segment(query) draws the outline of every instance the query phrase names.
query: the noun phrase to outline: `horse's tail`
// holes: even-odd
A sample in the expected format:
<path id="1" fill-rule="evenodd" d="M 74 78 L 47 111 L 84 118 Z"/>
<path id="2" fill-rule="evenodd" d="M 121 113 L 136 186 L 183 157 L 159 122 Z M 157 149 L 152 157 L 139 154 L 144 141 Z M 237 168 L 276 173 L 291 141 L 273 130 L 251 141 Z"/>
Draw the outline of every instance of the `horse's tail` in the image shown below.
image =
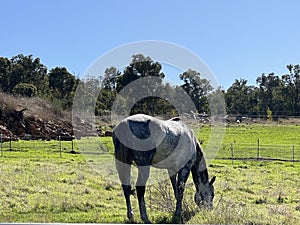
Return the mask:
<path id="1" fill-rule="evenodd" d="M 114 129 L 112 136 L 114 146 L 114 150 L 115 158 L 118 162 L 118 160 L 123 163 L 129 163 L 129 151 L 127 147 L 120 141 L 117 135 L 115 130 Z"/>
<path id="2" fill-rule="evenodd" d="M 130 158 L 129 149 L 121 142 L 116 134 L 116 132 L 114 129 L 112 136 L 114 146 L 115 150 L 114 152 L 116 168 L 123 187 L 126 192 L 131 195 L 136 195 L 135 189 L 132 189 L 132 188 L 130 184 L 130 168 L 131 162 Z"/>

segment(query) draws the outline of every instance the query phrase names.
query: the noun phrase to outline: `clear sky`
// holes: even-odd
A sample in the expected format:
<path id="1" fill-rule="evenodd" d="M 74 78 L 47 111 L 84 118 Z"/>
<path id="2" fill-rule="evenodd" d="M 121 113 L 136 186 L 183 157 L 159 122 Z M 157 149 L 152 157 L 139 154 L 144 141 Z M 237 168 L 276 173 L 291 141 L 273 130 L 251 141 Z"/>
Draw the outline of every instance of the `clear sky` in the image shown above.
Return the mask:
<path id="1" fill-rule="evenodd" d="M 10 58 L 20 53 L 25 55 L 32 54 L 35 58 L 39 57 L 44 65 L 49 69 L 59 66 L 64 66 L 75 75 L 82 75 L 94 60 L 117 46 L 132 42 L 146 40 L 158 40 L 171 42 L 186 47 L 198 55 L 210 68 L 221 86 L 226 89 L 233 83 L 235 79 L 243 78 L 248 80 L 250 84 L 254 84 L 257 77 L 264 73 L 275 72 L 278 76 L 287 73 L 286 64 L 300 64 L 300 0 L 286 0 L 282 1 L 272 0 L 196 0 L 192 1 L 160 0 L 65 0 L 0 0 L 0 56 Z"/>

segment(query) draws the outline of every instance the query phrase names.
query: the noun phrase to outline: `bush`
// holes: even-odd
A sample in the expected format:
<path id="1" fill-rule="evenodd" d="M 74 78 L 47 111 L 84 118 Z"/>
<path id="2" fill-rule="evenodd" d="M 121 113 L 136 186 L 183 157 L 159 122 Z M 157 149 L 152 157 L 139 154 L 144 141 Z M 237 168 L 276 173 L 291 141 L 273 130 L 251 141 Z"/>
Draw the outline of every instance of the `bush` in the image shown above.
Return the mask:
<path id="1" fill-rule="evenodd" d="M 32 84 L 24 83 L 18 83 L 13 89 L 13 94 L 16 95 L 20 95 L 26 97 L 32 97 L 36 96 L 37 92 L 37 88 Z"/>

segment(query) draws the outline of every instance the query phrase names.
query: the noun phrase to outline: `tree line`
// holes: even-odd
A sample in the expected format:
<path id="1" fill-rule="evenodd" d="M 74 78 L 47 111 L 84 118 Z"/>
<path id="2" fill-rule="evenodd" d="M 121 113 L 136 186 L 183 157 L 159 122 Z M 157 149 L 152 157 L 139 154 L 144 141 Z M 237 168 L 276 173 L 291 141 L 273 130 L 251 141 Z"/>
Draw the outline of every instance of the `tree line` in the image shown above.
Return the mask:
<path id="1" fill-rule="evenodd" d="M 280 76 L 273 73 L 266 74 L 264 73 L 256 79 L 257 86 L 249 85 L 247 80 L 243 79 L 236 79 L 232 85 L 225 91 L 220 87 L 216 89 L 212 87 L 209 80 L 203 78 L 200 72 L 190 69 L 178 75 L 182 84 L 172 85 L 165 81 L 165 75 L 162 71 L 162 65 L 141 54 L 132 55 L 131 63 L 121 71 L 114 67 L 108 67 L 101 76 L 90 77 L 83 81 L 70 72 L 64 67 L 56 67 L 48 70 L 46 66 L 42 64 L 40 58 L 35 58 L 31 55 L 26 56 L 20 54 L 9 59 L 5 57 L 0 57 L 0 90 L 10 94 L 28 97 L 39 97 L 44 98 L 60 106 L 65 109 L 71 109 L 76 88 L 85 87 L 85 95 L 99 90 L 95 107 L 92 109 L 96 115 L 102 115 L 110 112 L 118 94 L 132 82 L 142 78 L 150 77 L 155 79 L 155 83 L 149 81 L 144 88 L 150 93 L 154 88 L 160 97 L 146 97 L 142 99 L 132 99 L 135 103 L 131 110 L 130 114 L 141 113 L 147 113 L 153 115 L 157 115 L 168 114 L 172 116 L 177 115 L 178 111 L 168 99 L 173 98 L 184 108 L 185 100 L 178 93 L 183 89 L 193 102 L 197 112 L 209 114 L 213 106 L 209 105 L 208 96 L 220 93 L 224 94 L 227 113 L 255 116 L 266 116 L 273 118 L 277 116 L 300 116 L 300 65 L 287 65 L 287 73 Z M 128 89 L 128 94 L 135 91 Z M 190 110 L 186 108 L 186 113 Z"/>
<path id="2" fill-rule="evenodd" d="M 300 116 L 300 103 L 299 99 L 300 87 L 300 65 L 287 65 L 287 73 L 280 76 L 273 73 L 263 74 L 256 79 L 257 86 L 249 85 L 247 83 L 248 81 L 244 79 L 235 80 L 235 82 L 229 87 L 225 93 L 225 97 L 228 113 L 239 113 L 245 115 L 259 116 L 260 115 L 269 117 L 269 119 L 275 118 L 279 116 Z"/>
<path id="3" fill-rule="evenodd" d="M 71 108 L 72 104 L 74 92 L 78 83 L 81 81 L 72 74 L 64 67 L 58 67 L 48 70 L 45 65 L 42 64 L 39 58 L 35 58 L 31 55 L 25 56 L 20 54 L 9 59 L 4 57 L 0 57 L 0 88 L 3 92 L 15 95 L 19 95 L 27 97 L 34 97 L 36 96 L 47 99 L 59 105 L 65 109 Z"/>

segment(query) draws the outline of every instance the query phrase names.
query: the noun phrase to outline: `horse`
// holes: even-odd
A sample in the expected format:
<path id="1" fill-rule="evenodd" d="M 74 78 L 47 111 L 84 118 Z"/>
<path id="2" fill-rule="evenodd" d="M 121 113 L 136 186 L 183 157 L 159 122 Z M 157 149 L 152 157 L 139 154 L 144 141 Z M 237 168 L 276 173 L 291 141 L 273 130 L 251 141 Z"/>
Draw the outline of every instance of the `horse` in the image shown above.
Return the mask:
<path id="1" fill-rule="evenodd" d="M 213 206 L 215 175 L 210 181 L 205 158 L 202 149 L 193 132 L 181 119 L 177 117 L 169 120 L 161 120 L 151 116 L 143 114 L 137 114 L 128 117 L 119 122 L 113 130 L 112 137 L 115 150 L 114 154 L 116 167 L 126 201 L 127 209 L 127 216 L 130 222 L 134 222 L 134 218 L 130 198 L 134 191 L 131 186 L 131 166 L 136 165 L 138 169 L 138 175 L 136 185 L 136 193 L 138 200 L 141 220 L 145 223 L 152 223 L 148 219 L 144 197 L 146 184 L 149 176 L 151 166 L 161 169 L 167 169 L 175 196 L 176 202 L 175 217 L 181 218 L 182 210 L 182 202 L 185 185 L 190 173 L 192 174 L 193 182 L 195 184 L 196 192 L 194 196 L 194 201 L 199 207 L 212 208 Z"/>

